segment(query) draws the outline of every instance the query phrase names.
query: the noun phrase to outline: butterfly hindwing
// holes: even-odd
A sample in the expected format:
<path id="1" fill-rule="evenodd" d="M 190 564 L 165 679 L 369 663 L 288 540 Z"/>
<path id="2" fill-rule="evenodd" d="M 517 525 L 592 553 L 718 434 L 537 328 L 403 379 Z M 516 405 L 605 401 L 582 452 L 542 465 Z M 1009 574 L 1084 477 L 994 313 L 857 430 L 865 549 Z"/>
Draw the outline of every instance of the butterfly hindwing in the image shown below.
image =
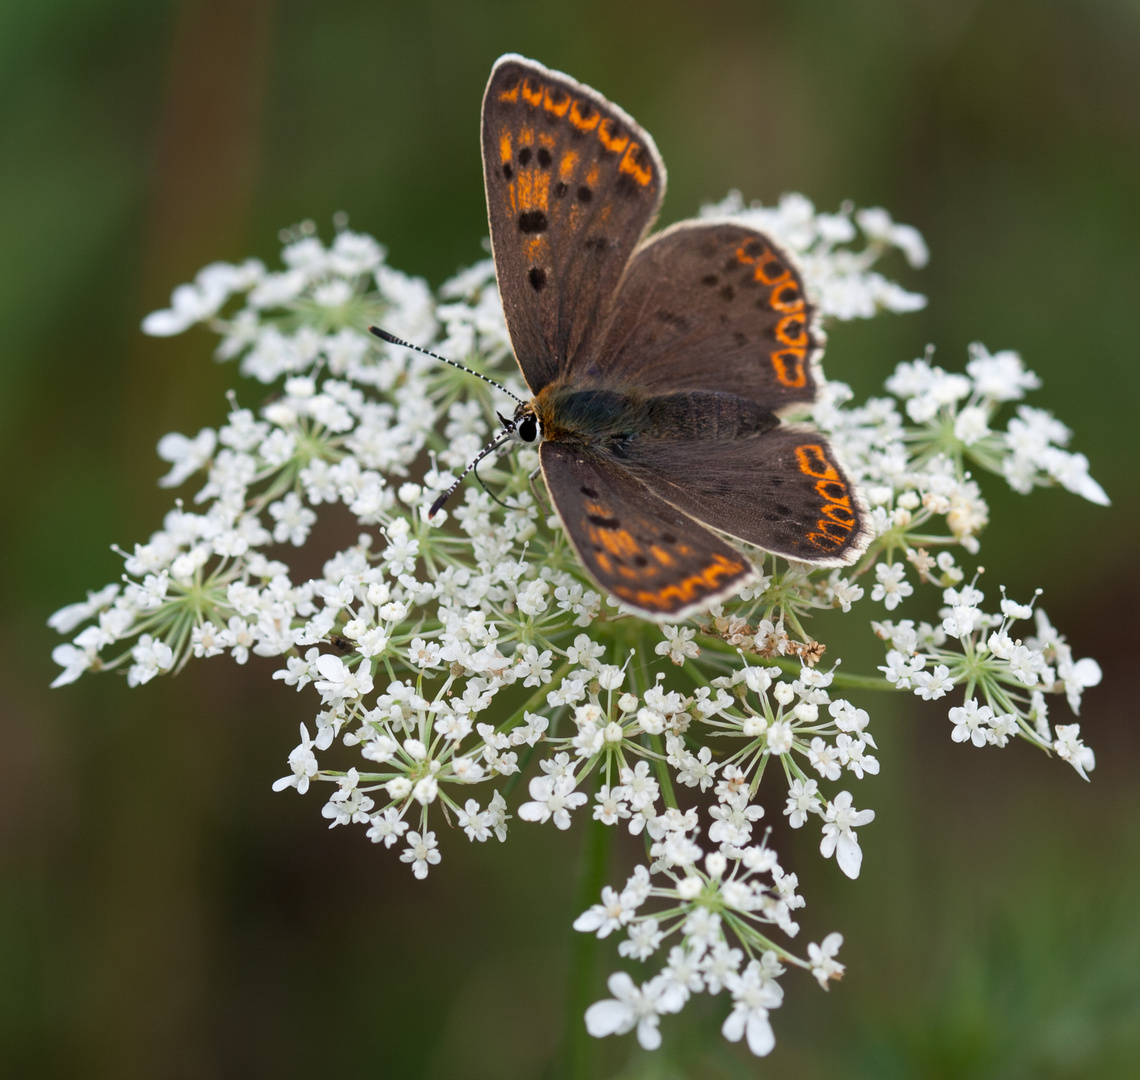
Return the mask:
<path id="1" fill-rule="evenodd" d="M 849 565 L 864 551 L 872 535 L 868 510 L 856 486 L 825 437 L 815 431 L 785 424 L 751 437 L 703 442 L 665 437 L 630 442 L 625 448 L 624 468 L 671 505 L 725 534 L 785 557 L 819 565 Z"/>
<path id="2" fill-rule="evenodd" d="M 656 214 L 665 188 L 665 170 L 651 137 L 624 112 L 591 89 L 523 57 L 504 56 L 495 64 L 484 97 L 482 119 L 483 164 L 493 251 L 503 307 L 514 350 L 527 383 L 535 394 L 562 373 L 574 357 L 590 351 L 592 337 L 632 251 Z"/>
<path id="3" fill-rule="evenodd" d="M 609 382 L 637 386 L 658 394 L 693 389 L 728 392 L 751 399 L 775 412 L 793 405 L 813 402 L 818 388 L 814 362 L 823 344 L 798 271 L 776 244 L 763 234 L 739 223 L 695 220 L 681 223 L 648 240 L 633 256 L 610 310 L 606 327 L 588 364 Z"/>
<path id="4" fill-rule="evenodd" d="M 753 575 L 752 567 L 739 551 L 646 488 L 632 474 L 593 449 L 548 441 L 540 445 L 540 459 L 545 482 L 572 544 L 589 573 L 603 590 L 654 618 L 675 617 L 691 609 L 702 607 L 743 586 Z"/>

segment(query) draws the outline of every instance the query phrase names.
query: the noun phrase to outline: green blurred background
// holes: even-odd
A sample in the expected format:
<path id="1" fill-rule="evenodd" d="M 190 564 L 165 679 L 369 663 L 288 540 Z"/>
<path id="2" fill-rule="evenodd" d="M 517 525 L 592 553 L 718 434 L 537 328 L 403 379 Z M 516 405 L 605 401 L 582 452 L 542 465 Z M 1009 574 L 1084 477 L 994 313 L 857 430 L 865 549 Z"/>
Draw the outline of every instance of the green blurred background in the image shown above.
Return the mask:
<path id="1" fill-rule="evenodd" d="M 842 928 L 849 976 L 824 996 L 807 977 L 790 977 L 773 1057 L 759 1063 L 719 1039 L 722 997 L 665 1022 L 666 1050 L 645 1056 L 630 1038 L 599 1043 L 580 1075 L 641 1077 L 1030 1078 L 1134 1077 L 1140 1073 L 1140 811 L 1134 702 L 1138 635 L 1137 324 L 1140 292 L 1140 7 L 1132 0 L 803 0 L 796 2 L 373 3 L 362 0 L 5 0 L 0 6 L 0 650 L 0 1075 L 7 1077 L 532 1077 L 559 1076 L 580 834 L 518 828 L 505 849 L 445 837 L 445 862 L 424 885 L 356 830 L 326 831 L 319 800 L 269 791 L 313 702 L 269 681 L 271 662 L 203 664 L 134 692 L 112 677 L 51 691 L 49 613 L 121 572 L 108 546 L 146 537 L 169 504 L 153 448 L 161 433 L 218 424 L 234 370 L 213 365 L 205 331 L 166 341 L 143 339 L 138 321 L 210 259 L 276 258 L 278 228 L 311 216 L 328 236 L 336 210 L 389 245 L 392 264 L 438 282 L 479 257 L 486 227 L 478 148 L 478 104 L 493 58 L 517 50 L 597 86 L 652 131 L 671 172 L 665 223 L 734 188 L 767 201 L 800 189 L 822 206 L 882 204 L 928 237 L 934 260 L 922 274 L 895 262 L 885 269 L 932 299 L 926 312 L 833 329 L 826 368 L 864 394 L 931 341 L 943 365 L 961 367 L 968 341 L 1019 349 L 1046 382 L 1034 402 L 1060 413 L 1115 503 L 1107 511 L 1055 490 L 1022 499 L 989 484 L 993 524 L 983 546 L 987 589 L 1045 587 L 1044 604 L 1079 654 L 1099 657 L 1106 681 L 1087 695 L 1082 724 L 1099 757 L 1092 784 L 1022 744 L 1000 752 L 952 745 L 943 704 L 870 697 L 884 772 L 861 787 L 879 819 L 861 832 L 867 861 L 857 884 L 817 857 L 814 836 L 783 837 L 806 891 L 805 941 Z M 864 626 L 825 630 L 848 661 L 876 662 Z M 597 997 L 616 958 L 607 946 L 591 982 Z"/>

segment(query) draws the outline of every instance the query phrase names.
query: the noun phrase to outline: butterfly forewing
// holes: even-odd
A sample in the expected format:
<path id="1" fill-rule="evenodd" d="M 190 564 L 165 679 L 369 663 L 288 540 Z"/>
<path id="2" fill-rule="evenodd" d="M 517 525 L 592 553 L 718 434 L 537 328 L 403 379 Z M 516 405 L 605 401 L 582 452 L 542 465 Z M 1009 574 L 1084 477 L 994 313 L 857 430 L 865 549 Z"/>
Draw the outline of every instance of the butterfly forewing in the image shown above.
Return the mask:
<path id="1" fill-rule="evenodd" d="M 650 239 L 634 255 L 612 305 L 595 353 L 586 365 L 598 369 L 607 380 L 632 385 L 654 393 L 691 389 L 722 391 L 746 397 L 774 411 L 815 400 L 817 385 L 814 363 L 822 342 L 798 271 L 772 240 L 755 230 L 734 222 L 683 222 Z"/>
<path id="2" fill-rule="evenodd" d="M 602 589 L 654 618 L 674 616 L 710 603 L 742 587 L 754 575 L 751 566 L 739 551 L 647 489 L 628 471 L 589 448 L 548 441 L 540 445 L 540 460 L 546 484 L 570 539 L 583 564 Z"/>
<path id="3" fill-rule="evenodd" d="M 530 388 L 536 393 L 566 370 L 571 360 L 591 350 L 592 338 L 630 255 L 657 212 L 665 188 L 665 171 L 652 139 L 630 117 L 599 94 L 569 78 L 521 57 L 505 56 L 495 64 L 483 101 L 482 150 L 491 235 L 500 292 L 514 351 Z"/>

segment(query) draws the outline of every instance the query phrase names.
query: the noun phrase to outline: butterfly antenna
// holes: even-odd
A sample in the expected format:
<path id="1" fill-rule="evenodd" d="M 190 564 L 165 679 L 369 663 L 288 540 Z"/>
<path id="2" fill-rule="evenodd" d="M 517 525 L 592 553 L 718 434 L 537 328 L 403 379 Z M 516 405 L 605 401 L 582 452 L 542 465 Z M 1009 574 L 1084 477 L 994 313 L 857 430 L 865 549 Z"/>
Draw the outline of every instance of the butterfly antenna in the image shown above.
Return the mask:
<path id="1" fill-rule="evenodd" d="M 494 502 L 508 510 L 515 509 L 489 489 L 479 474 L 474 462 L 471 472 L 472 471 L 476 479 L 479 483 L 482 489 Z"/>
<path id="2" fill-rule="evenodd" d="M 491 443 L 484 447 L 447 491 L 440 495 L 431 506 L 428 513 L 429 519 L 435 515 L 445 504 L 459 487 L 468 474 L 477 468 L 478 463 L 513 436 L 514 432 L 513 426 L 498 435 Z"/>
<path id="3" fill-rule="evenodd" d="M 511 397 L 520 404 L 524 404 L 523 400 L 503 385 L 481 373 L 471 368 L 392 335 L 378 327 L 370 326 L 369 331 L 382 340 L 388 343 L 408 348 L 429 356 L 442 362 L 476 377 L 491 385 Z"/>

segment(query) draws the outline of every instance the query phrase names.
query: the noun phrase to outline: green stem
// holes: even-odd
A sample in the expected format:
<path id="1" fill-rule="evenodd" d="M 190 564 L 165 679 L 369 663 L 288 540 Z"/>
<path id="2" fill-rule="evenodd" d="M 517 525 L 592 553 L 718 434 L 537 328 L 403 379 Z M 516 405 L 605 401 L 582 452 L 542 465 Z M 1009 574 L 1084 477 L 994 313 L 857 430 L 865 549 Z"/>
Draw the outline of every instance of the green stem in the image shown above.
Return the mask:
<path id="1" fill-rule="evenodd" d="M 597 962 L 597 938 L 593 934 L 574 932 L 578 938 L 571 946 L 571 960 L 567 988 L 563 1038 L 563 1068 L 555 1071 L 569 1080 L 592 1080 L 596 1075 L 594 1059 L 594 1040 L 587 1032 L 584 1021 L 584 1014 L 595 994 L 594 984 Z M 601 822 L 589 820 L 583 840 L 579 885 L 574 916 L 598 902 L 604 881 L 614 828 L 605 826 Z"/>

